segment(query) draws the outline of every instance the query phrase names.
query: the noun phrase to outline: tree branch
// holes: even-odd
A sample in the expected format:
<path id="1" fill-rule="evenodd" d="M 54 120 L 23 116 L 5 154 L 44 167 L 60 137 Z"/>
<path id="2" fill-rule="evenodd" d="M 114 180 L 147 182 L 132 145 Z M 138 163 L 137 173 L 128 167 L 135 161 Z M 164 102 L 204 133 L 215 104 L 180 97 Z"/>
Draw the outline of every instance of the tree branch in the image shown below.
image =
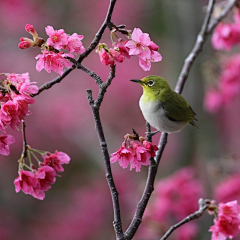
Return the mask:
<path id="1" fill-rule="evenodd" d="M 92 96 L 92 92 L 91 90 L 87 90 L 87 96 L 92 112 L 95 123 L 95 127 L 98 137 L 103 156 L 106 175 L 106 177 L 109 187 L 111 193 L 113 206 L 114 216 L 114 220 L 113 225 L 115 230 L 116 236 L 118 240 L 124 240 L 124 237 L 122 227 L 121 217 L 120 212 L 120 208 L 118 196 L 118 192 L 115 185 L 111 169 L 110 159 L 107 144 L 105 138 L 103 129 L 100 117 L 99 110 L 105 94 L 108 87 L 111 83 L 113 79 L 115 76 L 115 66 L 113 66 L 110 71 L 109 76 L 106 82 L 99 85 L 99 92 L 96 101 L 94 101 Z"/>
<path id="2" fill-rule="evenodd" d="M 208 208 L 210 204 L 210 200 L 206 200 L 200 199 L 199 202 L 199 209 L 195 212 L 192 214 L 191 214 L 176 224 L 170 227 L 169 229 L 160 240 L 165 240 L 170 236 L 172 232 L 178 228 L 186 223 L 191 221 L 195 219 L 197 219 L 203 215 L 204 211 Z"/>
<path id="3" fill-rule="evenodd" d="M 101 38 L 103 33 L 108 25 L 111 24 L 111 19 L 113 11 L 116 1 L 117 0 L 110 0 L 110 3 L 106 17 L 102 25 L 96 34 L 95 37 L 88 48 L 87 49 L 82 55 L 80 55 L 79 59 L 77 60 L 80 64 L 83 60 L 83 59 L 87 57 L 97 46 Z"/>
<path id="4" fill-rule="evenodd" d="M 194 61 L 198 55 L 202 50 L 202 47 L 206 40 L 208 33 L 207 31 L 213 9 L 215 2 L 215 0 L 209 0 L 207 11 L 202 27 L 197 37 L 197 39 L 192 50 L 186 59 L 185 58 L 184 64 L 179 76 L 178 81 L 176 85 L 175 90 L 177 93 L 181 93 L 183 89 L 185 83 L 188 77 L 189 73 Z"/>
<path id="5" fill-rule="evenodd" d="M 175 89 L 176 92 L 181 93 L 195 59 L 201 51 L 204 44 L 208 35 L 222 18 L 224 17 L 234 4 L 238 0 L 232 0 L 223 10 L 223 11 L 216 20 L 210 22 L 211 17 L 215 2 L 215 0 L 209 0 L 206 16 L 205 16 L 202 27 L 198 35 L 194 46 L 192 50 L 188 56 L 185 60 L 184 64 L 177 83 Z M 154 183 L 157 171 L 158 166 L 160 162 L 163 152 L 167 143 L 168 133 L 162 133 L 159 143 L 159 149 L 155 158 L 156 166 L 152 166 L 150 165 L 149 169 L 148 176 L 144 191 L 140 201 L 139 202 L 135 213 L 132 221 L 129 227 L 125 233 L 125 239 L 132 239 L 140 224 L 141 223 L 143 214 L 145 210 L 150 197 L 154 189 Z M 186 219 L 182 222 L 180 222 L 180 226 L 185 223 Z M 201 217 L 195 213 L 193 217 L 197 216 Z M 190 216 L 190 220 L 193 218 Z M 171 233 L 174 229 L 170 233 Z"/>
<path id="6" fill-rule="evenodd" d="M 60 83 L 70 72 L 76 68 L 74 65 L 72 67 L 67 69 L 63 72 L 62 76 L 59 76 L 52 80 L 43 84 L 39 89 L 38 93 L 30 95 L 33 97 L 40 94 L 41 92 L 50 88 L 57 83 Z"/>
<path id="7" fill-rule="evenodd" d="M 91 43 L 84 53 L 80 55 L 77 61 L 79 64 L 79 68 L 87 73 L 91 76 L 90 73 L 87 68 L 81 65 L 81 62 L 95 49 L 99 42 L 107 26 L 111 25 L 111 19 L 115 4 L 117 0 L 110 0 L 109 8 L 104 21 Z M 76 68 L 76 64 L 75 63 L 72 67 L 65 70 L 62 76 L 60 76 L 42 85 L 39 89 L 38 93 L 32 95 L 32 97 L 33 97 L 40 94 L 41 92 L 50 88 L 57 83 L 60 83 L 70 72 Z M 100 78 L 96 78 L 94 79 L 99 82 L 96 83 L 98 84 L 101 79 Z"/>
<path id="8" fill-rule="evenodd" d="M 101 85 L 103 82 L 100 77 L 99 75 L 98 75 L 94 72 L 89 69 L 81 64 L 78 64 L 78 68 L 82 70 L 95 80 L 95 81 L 98 86 L 102 86 Z"/>
<path id="9" fill-rule="evenodd" d="M 28 147 L 26 137 L 26 125 L 24 120 L 22 120 L 22 132 L 23 146 L 22 154 L 23 158 L 26 158 L 27 157 L 27 153 Z"/>
<path id="10" fill-rule="evenodd" d="M 237 0 L 230 0 L 225 6 L 222 10 L 217 18 L 211 20 L 210 24 L 209 25 L 206 33 L 208 34 L 212 32 L 212 31 L 216 26 L 227 14 L 234 6 L 239 1 Z"/>

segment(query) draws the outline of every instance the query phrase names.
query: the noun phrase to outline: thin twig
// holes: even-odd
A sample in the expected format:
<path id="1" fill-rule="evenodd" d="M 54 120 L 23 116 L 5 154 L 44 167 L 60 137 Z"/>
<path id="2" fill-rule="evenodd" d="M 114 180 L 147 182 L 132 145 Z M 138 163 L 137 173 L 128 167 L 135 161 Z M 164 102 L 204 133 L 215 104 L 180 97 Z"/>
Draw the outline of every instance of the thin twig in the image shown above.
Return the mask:
<path id="1" fill-rule="evenodd" d="M 78 68 L 82 70 L 95 80 L 95 81 L 98 86 L 102 86 L 101 85 L 103 82 L 99 75 L 98 75 L 94 72 L 89 69 L 81 64 L 78 64 Z"/>
<path id="2" fill-rule="evenodd" d="M 115 185 L 111 169 L 110 159 L 107 145 L 104 134 L 99 112 L 102 101 L 106 92 L 107 88 L 111 83 L 115 75 L 115 67 L 114 65 L 111 69 L 109 76 L 106 82 L 102 84 L 99 88 L 99 93 L 96 101 L 94 101 L 92 96 L 92 92 L 91 90 L 87 90 L 87 97 L 91 108 L 95 123 L 95 126 L 99 141 L 103 156 L 106 175 L 106 177 L 109 187 L 111 193 L 113 206 L 114 216 L 114 220 L 113 225 L 115 230 L 116 236 L 118 240 L 124 240 L 120 211 L 120 206 L 118 196 L 118 192 Z"/>
<path id="3" fill-rule="evenodd" d="M 175 90 L 177 93 L 181 93 L 183 89 L 185 83 L 188 77 L 189 73 L 194 61 L 200 52 L 201 52 L 203 44 L 205 43 L 208 33 L 207 31 L 214 5 L 215 1 L 216 0 L 209 0 L 207 11 L 202 27 L 197 37 L 196 41 L 192 50 L 186 59 L 185 59 L 183 67 L 179 76 L 178 81 L 176 85 Z"/>
<path id="4" fill-rule="evenodd" d="M 226 1 L 227 3 L 220 13 L 219 16 L 211 20 L 211 22 L 210 22 L 207 30 L 207 34 L 211 33 L 212 31 L 216 26 L 228 13 L 236 4 L 239 1 L 237 0 L 229 0 L 231 1 Z"/>
<path id="5" fill-rule="evenodd" d="M 99 93 L 97 98 L 95 102 L 95 106 L 98 108 L 100 108 L 100 106 L 103 100 L 104 95 L 112 81 L 115 76 L 115 67 L 116 69 L 115 65 L 114 65 L 110 67 L 110 71 L 107 81 L 100 86 Z"/>
<path id="6" fill-rule="evenodd" d="M 40 94 L 41 92 L 50 88 L 57 83 L 60 83 L 70 72 L 76 68 L 74 64 L 72 67 L 65 70 L 61 76 L 59 76 L 52 80 L 43 84 L 39 89 L 38 93 L 30 95 L 33 97 Z"/>
<path id="7" fill-rule="evenodd" d="M 172 232 L 178 228 L 186 223 L 191 221 L 195 219 L 197 219 L 202 216 L 205 211 L 209 206 L 210 204 L 210 200 L 206 200 L 200 199 L 199 202 L 199 209 L 195 212 L 191 214 L 176 224 L 170 227 L 169 229 L 160 240 L 165 240 L 170 236 Z"/>
<path id="8" fill-rule="evenodd" d="M 22 120 L 22 132 L 23 146 L 22 154 L 23 158 L 26 158 L 27 157 L 27 153 L 28 147 L 26 137 L 26 125 L 24 120 Z"/>
<path id="9" fill-rule="evenodd" d="M 111 18 L 115 4 L 117 0 L 110 0 L 110 2 L 107 14 L 105 19 L 103 23 L 89 46 L 83 54 L 79 56 L 77 62 L 80 63 L 95 49 L 99 42 L 106 28 L 107 27 L 112 25 L 111 20 Z M 41 92 L 50 88 L 57 83 L 60 83 L 70 72 L 76 68 L 76 64 L 75 63 L 72 67 L 65 70 L 62 75 L 42 85 L 39 89 L 38 93 L 32 95 L 32 97 L 33 97 L 40 94 Z M 78 65 L 81 67 L 78 67 L 86 72 L 83 66 L 82 65 Z"/>

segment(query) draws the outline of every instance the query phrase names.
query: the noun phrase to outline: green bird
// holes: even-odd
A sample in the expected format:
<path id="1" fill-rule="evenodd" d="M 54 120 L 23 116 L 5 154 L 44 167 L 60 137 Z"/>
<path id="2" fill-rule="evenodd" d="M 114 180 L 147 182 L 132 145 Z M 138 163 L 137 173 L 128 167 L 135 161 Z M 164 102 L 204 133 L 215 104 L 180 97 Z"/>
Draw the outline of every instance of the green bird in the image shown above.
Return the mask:
<path id="1" fill-rule="evenodd" d="M 140 99 L 139 104 L 140 108 L 145 119 L 151 126 L 155 128 L 159 131 L 169 133 L 178 132 L 184 128 L 188 124 L 192 125 L 193 127 L 198 128 L 194 121 L 198 121 L 195 117 L 195 113 L 189 105 L 185 98 L 171 89 L 167 81 L 163 78 L 159 76 L 152 75 L 144 78 L 140 80 L 132 79 L 131 81 L 138 83 L 143 87 L 143 93 Z"/>

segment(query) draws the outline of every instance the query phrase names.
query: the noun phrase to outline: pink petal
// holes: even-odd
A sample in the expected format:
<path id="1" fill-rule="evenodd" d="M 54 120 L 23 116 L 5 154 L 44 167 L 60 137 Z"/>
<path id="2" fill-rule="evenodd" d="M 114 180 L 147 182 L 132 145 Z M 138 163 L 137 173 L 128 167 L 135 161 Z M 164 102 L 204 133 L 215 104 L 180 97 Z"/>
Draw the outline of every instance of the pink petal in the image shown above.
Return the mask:
<path id="1" fill-rule="evenodd" d="M 134 28 L 133 32 L 132 33 L 132 39 L 137 42 L 140 42 L 140 37 L 143 33 L 140 28 Z"/>

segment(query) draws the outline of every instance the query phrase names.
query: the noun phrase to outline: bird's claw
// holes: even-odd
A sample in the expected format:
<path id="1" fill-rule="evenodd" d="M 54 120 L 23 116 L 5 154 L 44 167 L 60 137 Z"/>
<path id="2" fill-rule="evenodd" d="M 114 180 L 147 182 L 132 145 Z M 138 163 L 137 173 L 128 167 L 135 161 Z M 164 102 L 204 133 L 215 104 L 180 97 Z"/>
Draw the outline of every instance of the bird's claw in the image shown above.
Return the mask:
<path id="1" fill-rule="evenodd" d="M 153 132 L 147 132 L 145 133 L 147 137 L 147 138 L 151 138 L 152 137 L 160 131 L 155 131 Z"/>

